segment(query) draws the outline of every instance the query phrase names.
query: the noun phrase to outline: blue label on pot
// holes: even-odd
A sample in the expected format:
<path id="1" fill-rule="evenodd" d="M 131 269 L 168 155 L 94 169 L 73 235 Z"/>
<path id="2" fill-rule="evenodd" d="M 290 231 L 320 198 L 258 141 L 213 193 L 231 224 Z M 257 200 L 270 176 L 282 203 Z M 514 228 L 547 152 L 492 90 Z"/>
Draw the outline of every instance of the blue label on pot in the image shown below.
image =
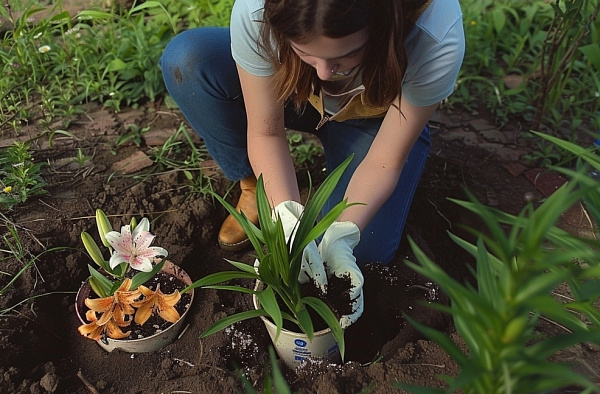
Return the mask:
<path id="1" fill-rule="evenodd" d="M 337 343 L 335 345 L 328 349 L 328 355 L 329 357 L 333 355 L 333 354 L 338 352 L 339 351 L 339 347 Z"/>
<path id="2" fill-rule="evenodd" d="M 301 347 L 305 347 L 307 344 L 307 342 L 301 339 L 295 339 L 295 342 L 294 340 L 295 345 Z"/>

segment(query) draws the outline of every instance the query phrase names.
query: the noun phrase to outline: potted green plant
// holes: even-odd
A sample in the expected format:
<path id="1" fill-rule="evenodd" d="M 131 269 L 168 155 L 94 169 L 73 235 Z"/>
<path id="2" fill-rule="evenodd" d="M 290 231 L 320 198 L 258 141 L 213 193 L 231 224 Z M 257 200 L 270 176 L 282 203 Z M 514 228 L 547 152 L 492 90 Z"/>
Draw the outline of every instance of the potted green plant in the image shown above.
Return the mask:
<path id="1" fill-rule="evenodd" d="M 134 217 L 130 224 L 122 227 L 120 232 L 114 231 L 104 212 L 98 208 L 96 212 L 96 223 L 102 244 L 109 249 L 111 259 L 105 260 L 102 252 L 90 234 L 82 232 L 81 237 L 85 248 L 92 259 L 100 268 L 99 270 L 88 264 L 90 276 L 82 285 L 76 297 L 76 310 L 82 325 L 77 329 L 83 336 L 97 341 L 107 352 L 117 348 L 134 353 L 154 351 L 173 341 L 183 327 L 183 321 L 193 299 L 193 291 L 183 298 L 178 288 L 167 294 L 173 283 L 179 283 L 179 289 L 191 284 L 191 279 L 181 268 L 166 260 L 168 253 L 163 247 L 150 246 L 155 236 L 149 232 L 150 224 L 147 218 L 142 218 L 139 225 Z M 156 323 L 147 324 L 151 319 L 160 320 L 157 327 L 148 332 L 143 330 L 144 325 L 155 326 Z"/>
<path id="2" fill-rule="evenodd" d="M 207 276 L 197 281 L 182 291 L 182 293 L 198 287 L 242 292 L 253 295 L 255 309 L 241 312 L 221 319 L 206 330 L 201 337 L 212 334 L 242 320 L 259 317 L 265 322 L 278 354 L 292 368 L 307 357 L 343 358 L 345 349 L 344 334 L 338 318 L 321 297 L 305 296 L 301 293 L 299 278 L 303 269 L 302 260 L 305 248 L 316 240 L 339 216 L 343 210 L 350 206 L 345 200 L 339 203 L 319 221 L 318 217 L 325 202 L 331 194 L 351 160 L 352 156 L 347 159 L 327 177 L 313 196 L 309 198 L 293 230 L 293 235 L 286 234 L 281 218 L 270 205 L 265 191 L 262 176 L 258 178 L 256 194 L 259 222 L 259 228 L 218 195 L 214 195 L 238 221 L 247 233 L 257 256 L 254 266 L 245 263 L 229 261 L 237 270 L 218 272 Z M 228 285 L 225 283 L 234 279 L 252 279 L 257 284 L 252 288 Z M 316 333 L 309 309 L 313 311 L 324 321 L 326 328 Z M 289 322 L 294 329 L 284 329 L 284 321 Z M 284 344 L 286 334 L 291 336 L 289 345 Z M 314 346 L 320 346 L 322 350 L 314 351 Z"/>

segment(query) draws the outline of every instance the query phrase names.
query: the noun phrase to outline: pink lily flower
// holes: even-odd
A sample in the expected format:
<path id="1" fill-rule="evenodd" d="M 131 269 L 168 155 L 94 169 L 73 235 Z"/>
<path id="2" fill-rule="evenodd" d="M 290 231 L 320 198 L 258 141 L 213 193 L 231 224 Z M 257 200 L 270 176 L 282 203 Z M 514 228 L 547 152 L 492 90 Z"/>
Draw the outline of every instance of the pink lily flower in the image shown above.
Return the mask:
<path id="1" fill-rule="evenodd" d="M 124 262 L 128 263 L 132 268 L 139 271 L 149 272 L 153 269 L 152 260 L 157 256 L 167 257 L 168 253 L 163 247 L 149 247 L 155 236 L 149 232 L 150 224 L 147 218 L 143 218 L 132 233 L 129 225 L 121 226 L 121 233 L 114 231 L 109 232 L 104 236 L 114 250 L 109 262 L 110 267 L 114 268 L 118 265 Z"/>

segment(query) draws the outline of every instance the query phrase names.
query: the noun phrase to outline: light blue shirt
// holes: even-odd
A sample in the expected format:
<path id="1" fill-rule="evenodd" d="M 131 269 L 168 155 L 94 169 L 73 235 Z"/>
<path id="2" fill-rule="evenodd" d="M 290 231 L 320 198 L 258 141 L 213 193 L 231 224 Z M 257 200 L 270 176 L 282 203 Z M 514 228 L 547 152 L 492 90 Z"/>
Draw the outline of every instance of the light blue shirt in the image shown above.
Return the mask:
<path id="1" fill-rule="evenodd" d="M 417 21 L 405 41 L 405 46 L 408 57 L 408 65 L 402 85 L 402 98 L 416 106 L 429 106 L 440 102 L 452 93 L 463 59 L 465 47 L 462 14 L 458 0 L 433 0 Z M 261 55 L 258 43 L 264 0 L 236 0 L 232 11 L 230 28 L 232 56 L 239 66 L 250 74 L 258 76 L 268 76 L 274 74 L 274 69 L 265 57 Z M 335 109 L 326 108 L 329 112 L 334 113 Z"/>

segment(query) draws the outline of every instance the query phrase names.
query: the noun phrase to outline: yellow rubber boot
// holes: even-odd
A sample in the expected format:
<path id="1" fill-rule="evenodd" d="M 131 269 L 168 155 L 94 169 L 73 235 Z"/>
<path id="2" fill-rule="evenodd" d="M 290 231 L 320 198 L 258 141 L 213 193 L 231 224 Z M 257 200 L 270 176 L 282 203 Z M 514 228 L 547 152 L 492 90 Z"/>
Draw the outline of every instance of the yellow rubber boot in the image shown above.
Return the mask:
<path id="1" fill-rule="evenodd" d="M 244 231 L 235 218 L 230 214 L 225 220 L 222 225 L 218 235 L 218 241 L 221 249 L 228 251 L 239 251 L 250 245 L 249 239 Z M 256 177 L 252 175 L 240 180 L 241 194 L 235 209 L 239 212 L 243 211 L 250 221 L 258 226 L 258 216 L 256 202 Z"/>

